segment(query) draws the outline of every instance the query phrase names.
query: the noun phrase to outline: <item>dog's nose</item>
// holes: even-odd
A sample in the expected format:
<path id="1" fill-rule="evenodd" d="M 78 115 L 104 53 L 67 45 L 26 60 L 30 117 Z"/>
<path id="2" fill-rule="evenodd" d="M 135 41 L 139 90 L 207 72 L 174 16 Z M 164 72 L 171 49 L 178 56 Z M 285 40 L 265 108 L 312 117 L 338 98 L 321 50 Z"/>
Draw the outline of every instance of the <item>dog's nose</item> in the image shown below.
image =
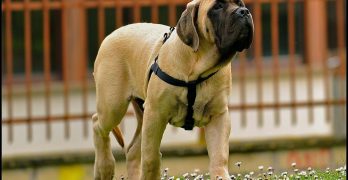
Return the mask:
<path id="1" fill-rule="evenodd" d="M 244 7 L 241 7 L 237 9 L 235 13 L 236 14 L 242 17 L 247 15 L 250 14 L 249 10 L 248 9 Z"/>

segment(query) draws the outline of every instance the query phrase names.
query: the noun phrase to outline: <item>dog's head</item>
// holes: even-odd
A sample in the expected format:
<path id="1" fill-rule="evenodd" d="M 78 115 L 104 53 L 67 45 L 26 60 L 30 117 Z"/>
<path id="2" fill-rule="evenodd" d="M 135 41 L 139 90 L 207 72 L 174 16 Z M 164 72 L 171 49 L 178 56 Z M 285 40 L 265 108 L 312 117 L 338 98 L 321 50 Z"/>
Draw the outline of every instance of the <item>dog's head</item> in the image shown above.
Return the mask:
<path id="1" fill-rule="evenodd" d="M 252 17 L 249 11 L 245 6 L 242 0 L 194 0 L 187 4 L 187 8 L 182 14 L 177 25 L 177 32 L 181 40 L 187 45 L 192 47 L 194 51 L 197 51 L 202 40 L 215 44 L 222 56 L 227 56 L 237 51 L 241 51 L 250 47 L 253 38 L 254 28 Z"/>

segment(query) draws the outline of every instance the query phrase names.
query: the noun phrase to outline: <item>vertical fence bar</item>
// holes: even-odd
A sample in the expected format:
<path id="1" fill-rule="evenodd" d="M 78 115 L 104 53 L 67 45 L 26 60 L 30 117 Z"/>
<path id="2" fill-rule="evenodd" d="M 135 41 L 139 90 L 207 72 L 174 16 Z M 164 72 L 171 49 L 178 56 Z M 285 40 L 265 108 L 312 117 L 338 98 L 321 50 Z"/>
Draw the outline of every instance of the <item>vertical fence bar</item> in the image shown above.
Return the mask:
<path id="1" fill-rule="evenodd" d="M 98 14 L 98 39 L 99 45 L 100 45 L 104 38 L 105 34 L 105 16 L 103 0 L 99 0 L 98 3 L 98 10 L 97 8 Z"/>
<path id="2" fill-rule="evenodd" d="M 159 12 L 158 7 L 157 0 L 153 0 L 151 7 L 151 19 L 152 23 L 158 23 L 159 21 Z"/>
<path id="3" fill-rule="evenodd" d="M 115 12 L 116 18 L 115 18 L 116 20 L 116 28 L 118 28 L 122 26 L 123 24 L 123 10 L 119 0 L 115 0 L 115 6 L 116 14 Z"/>
<path id="4" fill-rule="evenodd" d="M 330 122 L 331 119 L 330 104 L 329 102 L 331 98 L 330 95 L 330 91 L 329 89 L 330 85 L 329 80 L 329 76 L 328 61 L 327 63 L 328 57 L 326 50 L 322 61 L 323 76 L 323 85 L 324 99 L 327 103 L 325 105 L 325 116 L 326 122 Z M 327 0 L 323 0 L 325 1 Z M 328 14 L 327 12 L 326 14 Z M 328 23 L 327 21 L 326 23 Z"/>
<path id="5" fill-rule="evenodd" d="M 340 98 L 344 98 L 344 94 L 346 90 L 343 83 L 342 79 L 346 81 L 346 61 L 345 52 L 346 54 L 345 47 L 345 41 L 344 20 L 344 1 L 342 0 L 336 0 L 336 8 L 337 28 L 337 41 L 338 55 L 340 63 L 339 73 L 340 77 L 339 90 L 340 94 Z M 345 120 L 346 115 L 346 111 L 345 106 L 341 106 L 341 114 L 342 120 Z"/>
<path id="6" fill-rule="evenodd" d="M 273 67 L 272 65 L 273 73 L 273 84 L 274 94 L 275 112 L 275 125 L 279 127 L 280 122 L 279 109 L 279 34 L 278 30 L 279 26 L 278 17 L 278 9 L 279 3 L 278 5 L 278 0 L 272 0 L 271 3 L 271 31 L 272 57 L 272 61 Z"/>
<path id="7" fill-rule="evenodd" d="M 289 58 L 289 64 L 290 84 L 290 92 L 291 112 L 291 122 L 294 126 L 297 122 L 296 108 L 295 104 L 296 100 L 296 83 L 295 85 L 296 78 L 295 73 L 296 75 L 296 71 L 295 50 L 295 7 L 294 0 L 289 0 L 287 5 L 288 15 L 288 38 Z"/>
<path id="8" fill-rule="evenodd" d="M 308 56 L 310 55 L 305 54 L 304 59 L 305 57 L 304 61 L 306 66 L 307 88 L 307 101 L 309 102 L 308 109 L 308 122 L 311 124 L 313 121 L 313 103 L 312 98 L 313 100 L 312 93 L 312 67 L 311 67 L 313 62 L 311 62 L 311 57 Z M 310 1 L 304 1 L 304 17 L 305 15 L 304 22 L 304 32 L 308 32 L 307 31 L 308 28 L 312 28 L 305 25 L 310 23 L 308 23 L 308 16 L 306 10 L 310 9 L 309 5 Z M 308 53 L 308 49 L 309 49 L 308 45 L 305 45 L 305 53 Z M 308 41 L 308 37 L 307 40 L 305 41 Z M 307 33 L 305 34 L 308 35 Z"/>
<path id="9" fill-rule="evenodd" d="M 68 9 L 67 0 L 62 0 L 62 6 L 61 13 L 62 18 L 61 18 L 62 38 L 62 69 L 64 88 L 63 92 L 64 94 L 64 122 L 65 137 L 67 140 L 70 136 L 70 132 L 69 115 L 69 93 L 68 95 L 69 89 L 68 71 L 67 52 L 67 45 L 68 41 L 67 37 L 68 25 L 68 18 L 67 14 Z"/>
<path id="10" fill-rule="evenodd" d="M 50 92 L 51 94 L 50 87 L 50 82 L 51 78 L 50 73 L 51 73 L 50 66 L 51 66 L 50 61 L 50 18 L 49 1 L 47 0 L 43 0 L 43 47 L 44 67 L 44 71 L 45 91 L 45 107 L 47 119 L 46 124 L 46 137 L 48 140 L 51 139 L 51 115 L 50 106 Z"/>
<path id="11" fill-rule="evenodd" d="M 255 19 L 254 24 L 255 28 L 254 43 L 254 59 L 256 64 L 257 84 L 257 101 L 259 104 L 263 104 L 263 95 L 262 76 L 263 72 L 262 57 L 262 28 L 261 23 L 262 19 L 261 14 L 261 5 L 259 1 L 260 0 L 256 0 L 253 5 L 253 18 Z M 263 109 L 261 106 L 258 110 L 258 125 L 260 128 L 263 124 Z"/>
<path id="12" fill-rule="evenodd" d="M 169 25 L 172 27 L 174 27 L 176 23 L 176 6 L 173 1 L 169 1 L 168 4 L 169 2 Z"/>
<path id="13" fill-rule="evenodd" d="M 81 59 L 82 77 L 82 101 L 83 121 L 83 135 L 86 139 L 88 136 L 88 122 L 89 118 L 87 118 L 88 112 L 88 77 L 87 75 L 88 71 L 88 67 L 87 46 L 87 41 L 88 43 L 87 36 L 86 15 L 86 8 L 84 5 L 84 0 L 80 0 L 79 3 L 81 21 L 80 22 L 81 37 L 81 49 L 82 56 L 81 54 L 82 61 Z"/>
<path id="14" fill-rule="evenodd" d="M 29 4 L 29 0 L 25 0 L 24 3 L 24 24 L 25 52 L 25 75 L 26 93 L 26 97 L 27 105 L 26 103 L 27 109 L 27 121 L 28 141 L 31 141 L 32 139 L 32 105 L 31 88 L 31 84 L 32 62 L 31 41 L 31 17 Z"/>
<path id="15" fill-rule="evenodd" d="M 346 68 L 345 63 L 346 65 L 345 52 L 345 40 L 344 21 L 344 1 L 342 0 L 336 0 L 336 6 L 337 30 L 337 36 L 338 54 L 341 66 L 340 67 L 340 74 L 343 78 L 345 76 L 346 72 Z"/>
<path id="16" fill-rule="evenodd" d="M 313 93 L 312 84 L 313 86 L 312 77 L 312 72 L 311 63 L 309 61 L 311 60 L 308 60 L 308 63 L 306 67 L 307 79 L 307 93 L 309 105 L 308 106 L 308 121 L 311 125 L 313 122 Z"/>
<path id="17" fill-rule="evenodd" d="M 11 4 L 10 0 L 6 0 L 5 3 L 6 7 L 5 12 L 5 31 L 6 39 L 5 43 L 6 49 L 6 87 L 7 97 L 6 95 L 7 101 L 7 105 L 8 121 L 9 119 L 8 126 L 8 140 L 11 144 L 13 141 L 13 120 L 12 99 L 12 93 L 13 73 L 13 54 L 12 47 L 13 49 L 12 42 L 12 17 Z"/>
<path id="18" fill-rule="evenodd" d="M 239 66 L 240 84 L 240 103 L 242 108 L 241 109 L 241 127 L 244 128 L 245 128 L 247 123 L 246 122 L 246 107 L 245 109 L 246 101 L 246 95 L 245 80 L 246 72 L 245 74 L 246 64 L 246 60 L 245 53 L 243 52 L 239 54 Z"/>
<path id="19" fill-rule="evenodd" d="M 134 3 L 133 10 L 133 17 L 134 23 L 140 22 L 141 20 L 141 16 L 140 18 L 141 14 L 141 10 L 140 5 L 138 1 L 139 0 L 134 0 L 133 3 Z"/>

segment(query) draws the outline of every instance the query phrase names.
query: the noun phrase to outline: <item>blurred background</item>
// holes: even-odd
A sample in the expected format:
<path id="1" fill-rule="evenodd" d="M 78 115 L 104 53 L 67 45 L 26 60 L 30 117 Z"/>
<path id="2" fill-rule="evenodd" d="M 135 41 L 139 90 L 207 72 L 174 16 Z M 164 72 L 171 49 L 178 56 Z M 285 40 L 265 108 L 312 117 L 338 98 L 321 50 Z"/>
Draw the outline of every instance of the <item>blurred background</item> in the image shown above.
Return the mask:
<path id="1" fill-rule="evenodd" d="M 95 86 L 92 75 L 94 61 L 100 45 L 104 37 L 119 27 L 136 22 L 151 22 L 174 26 L 189 1 L 185 0 L 2 0 L 2 62 L 2 179 L 92 179 L 93 173 L 94 152 L 92 138 L 91 116 L 95 111 Z M 229 104 L 232 126 L 230 141 L 230 173 L 257 171 L 258 166 L 271 166 L 277 171 L 289 170 L 291 163 L 296 162 L 299 169 L 310 167 L 319 169 L 336 168 L 346 164 L 346 0 L 243 0 L 253 16 L 255 28 L 255 37 L 251 48 L 239 54 L 232 62 L 233 86 Z M 208 159 L 204 139 L 204 130 L 197 128 L 188 132 L 168 125 L 162 141 L 163 168 L 168 167 L 170 175 L 179 175 L 197 169 L 205 173 L 208 168 Z M 131 107 L 120 125 L 125 137 L 126 144 L 129 144 L 136 127 L 136 121 Z M 112 136 L 111 141 L 117 163 L 116 170 L 118 179 L 121 175 L 126 176 L 123 151 Z M 235 162 L 243 162 L 240 168 L 236 167 Z"/>

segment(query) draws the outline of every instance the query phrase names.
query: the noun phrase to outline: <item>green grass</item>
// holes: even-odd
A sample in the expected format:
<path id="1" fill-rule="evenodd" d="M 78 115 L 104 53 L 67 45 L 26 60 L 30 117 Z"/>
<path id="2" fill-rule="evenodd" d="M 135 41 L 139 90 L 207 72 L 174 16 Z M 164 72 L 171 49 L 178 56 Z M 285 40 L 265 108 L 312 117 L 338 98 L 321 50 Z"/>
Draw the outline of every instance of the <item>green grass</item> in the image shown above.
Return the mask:
<path id="1" fill-rule="evenodd" d="M 306 170 L 299 170 L 295 169 L 291 172 L 285 172 L 277 174 L 273 174 L 271 170 L 265 170 L 258 171 L 259 173 L 236 174 L 230 174 L 230 176 L 234 178 L 231 179 L 238 180 L 245 180 L 243 179 L 252 180 L 256 180 L 260 179 L 265 180 L 346 180 L 346 166 L 339 168 L 335 170 L 332 170 L 328 169 L 324 171 L 320 170 L 314 170 L 310 168 Z M 167 180 L 192 180 L 196 177 L 200 175 L 201 175 L 202 179 L 206 180 L 210 180 L 209 174 L 198 172 L 196 172 L 196 175 L 192 176 L 195 173 L 186 173 L 186 175 L 177 176 L 177 177 L 162 174 L 162 179 Z"/>
<path id="2" fill-rule="evenodd" d="M 343 175 L 339 172 L 334 171 L 324 172 L 320 171 L 322 172 L 317 172 L 311 175 L 310 176 L 307 172 L 307 175 L 294 174 L 290 174 L 290 175 L 284 178 L 279 175 L 273 176 L 271 177 L 269 176 L 265 178 L 263 177 L 262 179 L 274 180 L 287 179 L 287 178 L 290 180 L 313 180 L 317 179 L 330 180 L 337 180 L 341 179 L 342 180 L 346 180 L 346 175 Z M 241 179 L 243 179 L 242 177 Z M 256 177 L 255 179 L 257 179 Z"/>
<path id="3" fill-rule="evenodd" d="M 346 175 L 344 174 L 343 176 L 341 173 L 334 171 L 331 171 L 327 172 L 319 172 L 317 173 L 319 177 L 326 180 L 326 179 L 329 180 L 336 180 L 341 178 L 345 180 L 346 179 Z"/>
<path id="4" fill-rule="evenodd" d="M 287 179 L 290 180 L 313 180 L 317 179 L 320 180 L 320 179 L 325 180 L 337 180 L 341 179 L 342 180 L 346 180 L 346 175 L 343 175 L 338 172 L 333 171 L 327 172 L 316 172 L 317 178 L 314 176 L 316 175 L 307 175 L 307 178 L 306 176 L 298 175 L 298 177 L 295 176 L 297 175 L 290 175 L 284 178 L 285 177 L 280 177 L 280 175 L 268 176 L 266 178 L 262 175 L 258 176 L 252 176 L 251 179 L 255 179 L 256 180 L 261 178 L 263 180 L 280 180 L 289 178 Z M 244 175 L 241 175 L 241 177 L 236 177 L 236 180 L 244 180 Z M 175 177 L 174 180 L 178 180 L 178 178 L 181 180 L 185 180 L 185 178 L 183 177 Z M 210 178 L 207 176 L 203 176 L 204 180 L 208 180 Z M 192 177 L 188 178 L 190 179 L 190 180 L 195 178 Z"/>

